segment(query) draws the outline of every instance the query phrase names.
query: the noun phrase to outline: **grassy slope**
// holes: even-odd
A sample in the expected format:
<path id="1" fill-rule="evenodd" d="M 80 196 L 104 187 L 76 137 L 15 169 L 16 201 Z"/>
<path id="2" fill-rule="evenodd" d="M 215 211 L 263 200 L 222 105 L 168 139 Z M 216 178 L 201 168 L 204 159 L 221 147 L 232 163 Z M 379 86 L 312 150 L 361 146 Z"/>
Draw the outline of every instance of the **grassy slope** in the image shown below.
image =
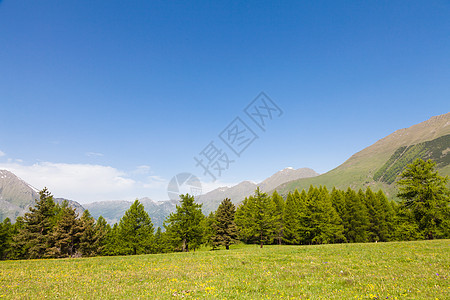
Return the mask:
<path id="1" fill-rule="evenodd" d="M 345 189 L 350 186 L 355 189 L 364 188 L 368 186 L 375 190 L 382 189 L 392 198 L 396 192 L 394 185 L 390 185 L 380 182 L 373 181 L 373 175 L 391 156 L 399 147 L 403 146 L 412 145 L 426 141 L 430 141 L 445 135 L 450 134 L 450 112 L 433 118 L 405 129 L 401 129 L 382 139 L 370 146 L 355 154 L 340 166 L 326 173 L 316 177 L 297 180 L 289 182 L 278 187 L 277 191 L 284 195 L 296 189 L 306 189 L 311 185 L 325 185 L 331 189 L 334 186 L 341 189 Z M 439 170 L 442 175 L 450 175 L 450 169 L 448 166 Z"/>
<path id="2" fill-rule="evenodd" d="M 101 257 L 76 259 L 9 261 L 0 262 L 0 297 L 38 299 L 47 298 L 108 299 L 126 298 L 133 299 L 175 299 L 179 298 L 196 299 L 306 299 L 388 299 L 449 299 L 450 240 L 361 244 L 345 244 L 310 246 L 267 246 L 261 250 L 255 245 L 236 246 L 229 251 L 224 250 L 121 257 Z"/>

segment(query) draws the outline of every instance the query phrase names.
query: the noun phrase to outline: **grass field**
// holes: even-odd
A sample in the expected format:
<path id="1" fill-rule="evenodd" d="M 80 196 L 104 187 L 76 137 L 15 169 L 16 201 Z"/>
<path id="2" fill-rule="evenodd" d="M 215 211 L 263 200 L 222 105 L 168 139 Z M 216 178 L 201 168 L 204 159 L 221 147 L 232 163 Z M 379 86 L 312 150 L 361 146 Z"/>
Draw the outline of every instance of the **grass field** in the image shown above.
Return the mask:
<path id="1" fill-rule="evenodd" d="M 0 261 L 0 297 L 15 299 L 19 298 L 38 299 L 46 298 L 99 299 L 135 298 L 148 299 L 287 299 L 450 299 L 449 271 L 450 267 L 450 240 L 361 244 L 347 244 L 312 246 L 267 246 L 262 249 L 252 245 L 238 245 L 228 250 L 119 257 L 103 257 L 72 259 L 48 260 Z"/>

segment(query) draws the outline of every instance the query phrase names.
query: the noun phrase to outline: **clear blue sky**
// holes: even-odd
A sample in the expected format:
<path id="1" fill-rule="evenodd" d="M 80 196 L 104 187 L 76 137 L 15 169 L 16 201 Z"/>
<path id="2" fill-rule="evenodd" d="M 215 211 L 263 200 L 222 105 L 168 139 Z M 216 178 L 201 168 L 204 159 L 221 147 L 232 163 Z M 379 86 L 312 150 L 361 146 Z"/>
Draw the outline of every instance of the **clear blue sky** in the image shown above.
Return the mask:
<path id="1" fill-rule="evenodd" d="M 147 196 L 159 201 L 167 198 L 165 190 L 171 177 L 181 172 L 190 172 L 202 178 L 205 188 L 248 180 L 259 181 L 286 167 L 308 167 L 323 173 L 341 164 L 350 156 L 396 130 L 449 111 L 450 87 L 450 1 L 271 1 L 22 1 L 2 0 L 0 6 L 0 167 L 9 169 L 39 189 L 46 185 L 57 196 L 70 198 L 84 203 L 96 200 L 129 199 Z M 239 115 L 259 137 L 238 158 L 222 145 L 234 161 L 214 184 L 195 164 L 194 158 L 212 141 L 220 145 L 219 133 Z M 270 121 L 265 133 L 248 120 L 243 110 L 262 90 L 284 111 L 283 115 Z"/>

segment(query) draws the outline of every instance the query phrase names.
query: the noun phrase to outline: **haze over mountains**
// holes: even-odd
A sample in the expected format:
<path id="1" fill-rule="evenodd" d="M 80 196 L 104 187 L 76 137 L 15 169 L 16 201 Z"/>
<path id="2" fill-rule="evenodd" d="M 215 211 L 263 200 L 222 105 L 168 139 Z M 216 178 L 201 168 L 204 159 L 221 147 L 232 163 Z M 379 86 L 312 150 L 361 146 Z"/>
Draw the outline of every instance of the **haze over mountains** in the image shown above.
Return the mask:
<path id="1" fill-rule="evenodd" d="M 395 184 L 395 179 L 405 166 L 417 158 L 434 160 L 441 175 L 450 175 L 450 113 L 433 117 L 426 121 L 410 127 L 398 130 L 352 156 L 340 166 L 322 175 L 317 174 L 314 170 L 307 168 L 294 169 L 289 167 L 278 172 L 258 184 L 250 181 L 244 181 L 232 187 L 222 187 L 197 197 L 197 202 L 202 203 L 204 214 L 215 210 L 223 199 L 228 197 L 236 204 L 253 193 L 258 185 L 262 191 L 270 193 L 275 189 L 284 196 L 289 192 L 298 189 L 306 189 L 311 185 L 324 185 L 330 188 L 334 186 L 341 189 L 349 187 L 354 189 L 370 187 L 375 190 L 382 188 L 391 199 L 396 195 Z M 39 196 L 37 190 L 7 170 L 0 170 L 0 221 L 8 217 L 13 220 L 18 216 L 23 215 Z M 104 201 L 81 205 L 75 201 L 68 201 L 80 213 L 87 208 L 96 219 L 101 215 L 110 223 L 118 222 L 126 210 L 131 206 L 132 202 L 128 201 Z M 139 199 L 151 217 L 155 227 L 161 226 L 164 220 L 175 208 L 177 201 L 154 201 L 148 198 Z M 62 202 L 64 198 L 55 198 L 56 202 Z"/>
<path id="2" fill-rule="evenodd" d="M 13 220 L 18 216 L 23 215 L 39 196 L 38 191 L 34 188 L 10 172 L 5 170 L 0 170 L 0 220 L 8 217 Z M 197 201 L 204 204 L 203 212 L 208 213 L 216 209 L 222 200 L 227 197 L 232 198 L 235 203 L 239 203 L 247 196 L 253 193 L 258 184 L 249 181 L 245 181 L 235 186 L 219 188 L 201 196 Z M 118 222 L 131 205 L 131 201 L 120 200 L 95 202 L 82 205 L 75 201 L 67 200 L 70 206 L 75 208 L 80 215 L 86 208 L 96 220 L 101 215 L 111 224 Z M 171 200 L 165 201 L 155 201 L 146 197 L 138 200 L 143 204 L 155 227 L 162 227 L 164 220 L 171 212 L 175 211 L 178 201 Z M 260 186 L 262 190 L 267 191 L 275 188 L 280 184 L 291 180 L 319 175 L 311 169 L 305 168 L 296 170 L 292 168 L 287 168 L 276 173 L 262 182 Z M 55 198 L 56 203 L 61 203 L 66 199 L 62 198 Z"/>
<path id="3" fill-rule="evenodd" d="M 261 191 L 268 192 L 273 190 L 283 183 L 302 178 L 308 178 L 320 175 L 310 168 L 305 168 L 295 169 L 291 167 L 284 168 L 258 184 L 250 181 L 244 181 L 232 187 L 222 187 L 199 196 L 196 200 L 199 203 L 203 204 L 202 208 L 204 213 L 208 214 L 212 211 L 215 211 L 224 198 L 229 198 L 236 204 L 241 202 L 248 196 L 252 194 L 259 185 Z"/>

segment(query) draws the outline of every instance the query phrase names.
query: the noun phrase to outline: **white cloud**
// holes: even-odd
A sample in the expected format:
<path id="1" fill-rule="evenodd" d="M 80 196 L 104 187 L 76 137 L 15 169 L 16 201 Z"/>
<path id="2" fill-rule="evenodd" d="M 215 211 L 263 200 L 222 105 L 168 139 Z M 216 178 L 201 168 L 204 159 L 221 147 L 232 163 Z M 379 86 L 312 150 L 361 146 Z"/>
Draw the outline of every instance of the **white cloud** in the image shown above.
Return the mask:
<path id="1" fill-rule="evenodd" d="M 0 150 L 0 157 L 7 155 L 6 154 L 5 152 L 4 154 L 4 152 Z"/>
<path id="2" fill-rule="evenodd" d="M 220 187 L 231 187 L 238 184 L 240 182 L 228 182 L 216 181 L 214 182 L 201 182 L 202 186 L 202 194 L 208 193 L 209 192 Z"/>
<path id="3" fill-rule="evenodd" d="M 145 188 L 152 188 L 150 189 L 159 188 L 166 188 L 168 184 L 168 181 L 165 179 L 159 176 L 148 176 L 146 180 L 142 183 L 142 186 Z"/>
<path id="4" fill-rule="evenodd" d="M 88 152 L 87 151 L 86 156 L 91 157 L 100 157 L 104 156 L 104 154 L 96 152 Z"/>
<path id="5" fill-rule="evenodd" d="M 71 164 L 63 163 L 41 162 L 31 165 L 26 165 L 16 162 L 11 162 L 0 164 L 0 169 L 5 169 L 9 170 L 37 189 L 41 189 L 46 186 L 55 197 L 62 197 L 84 203 L 107 200 L 131 200 L 146 196 L 156 200 L 167 200 L 166 191 L 167 181 L 161 177 L 155 176 L 146 177 L 145 180 L 139 181 L 133 178 L 128 174 L 113 167 L 107 166 L 88 164 Z"/>
<path id="6" fill-rule="evenodd" d="M 149 167 L 151 166 L 145 165 L 141 165 L 139 166 L 133 171 L 131 172 L 134 174 L 140 175 L 144 175 L 149 173 L 151 168 Z"/>

